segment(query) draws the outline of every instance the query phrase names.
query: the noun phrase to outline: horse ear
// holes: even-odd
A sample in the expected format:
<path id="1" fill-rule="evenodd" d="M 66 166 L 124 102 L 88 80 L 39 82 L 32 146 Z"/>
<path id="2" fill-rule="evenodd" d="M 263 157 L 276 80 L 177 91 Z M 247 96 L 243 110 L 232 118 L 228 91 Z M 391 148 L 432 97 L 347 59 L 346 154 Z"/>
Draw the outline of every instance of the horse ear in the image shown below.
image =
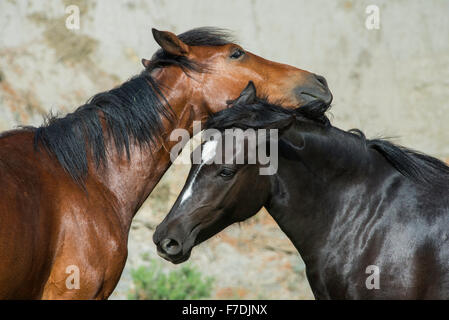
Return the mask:
<path id="1" fill-rule="evenodd" d="M 149 67 L 151 63 L 151 61 L 147 59 L 143 58 L 141 60 L 142 64 L 145 68 L 149 68 Z"/>
<path id="2" fill-rule="evenodd" d="M 256 89 L 254 83 L 250 80 L 247 86 L 246 86 L 240 94 L 238 98 L 231 102 L 233 104 L 250 104 L 255 102 L 256 98 Z"/>
<path id="3" fill-rule="evenodd" d="M 173 55 L 180 56 L 186 56 L 189 52 L 190 49 L 188 45 L 181 41 L 174 33 L 167 31 L 160 31 L 152 27 L 152 33 L 155 40 L 161 47 L 165 51 Z"/>

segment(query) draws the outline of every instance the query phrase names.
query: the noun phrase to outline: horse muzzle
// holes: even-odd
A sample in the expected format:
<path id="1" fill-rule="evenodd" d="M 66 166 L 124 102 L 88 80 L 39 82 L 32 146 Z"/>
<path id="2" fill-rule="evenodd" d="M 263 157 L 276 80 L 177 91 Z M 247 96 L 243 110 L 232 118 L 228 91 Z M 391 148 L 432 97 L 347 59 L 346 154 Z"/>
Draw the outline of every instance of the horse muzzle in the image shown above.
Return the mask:
<path id="1" fill-rule="evenodd" d="M 187 261 L 189 258 L 191 253 L 191 249 L 184 253 L 183 254 L 182 245 L 178 243 L 174 243 L 177 241 L 168 238 L 162 240 L 160 244 L 157 245 L 157 251 L 158 255 L 166 260 L 171 262 L 177 264 Z"/>
<path id="2" fill-rule="evenodd" d="M 167 226 L 163 227 L 161 223 L 157 228 L 153 236 L 153 240 L 157 247 L 157 252 L 159 256 L 175 264 L 178 264 L 184 262 L 189 259 L 192 250 L 195 244 L 196 238 L 200 228 L 199 224 L 195 225 L 190 231 L 186 237 L 185 234 L 187 234 L 178 229 L 168 231 Z"/>
<path id="3" fill-rule="evenodd" d="M 318 99 L 323 101 L 324 103 L 329 104 L 332 102 L 333 96 L 328 86 L 327 82 L 325 78 L 319 75 L 311 74 L 305 85 L 298 86 L 293 89 L 295 97 L 299 100 L 304 104 Z"/>

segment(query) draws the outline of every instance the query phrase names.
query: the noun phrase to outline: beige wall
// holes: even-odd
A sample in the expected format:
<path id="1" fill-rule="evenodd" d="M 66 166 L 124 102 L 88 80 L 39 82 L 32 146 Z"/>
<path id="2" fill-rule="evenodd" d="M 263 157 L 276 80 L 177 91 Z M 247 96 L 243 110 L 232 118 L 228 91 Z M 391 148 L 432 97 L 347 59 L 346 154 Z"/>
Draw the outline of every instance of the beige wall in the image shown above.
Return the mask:
<path id="1" fill-rule="evenodd" d="M 150 33 L 150 26 L 180 32 L 196 26 L 213 25 L 232 29 L 244 47 L 267 58 L 291 64 L 323 75 L 327 78 L 335 97 L 333 109 L 334 123 L 344 128 L 359 127 L 371 136 L 380 135 L 399 137 L 398 141 L 407 145 L 441 157 L 449 157 L 449 131 L 445 129 L 449 119 L 449 0 L 344 1 L 265 1 L 261 0 L 245 1 L 191 0 L 185 1 L 17 1 L 5 0 L 0 2 L 0 69 L 7 84 L 20 97 L 12 97 L 3 90 L 0 94 L 0 128 L 5 129 L 18 122 L 40 123 L 40 116 L 29 117 L 23 114 L 35 110 L 63 109 L 70 110 L 98 91 L 109 87 L 140 71 L 139 57 L 150 57 L 156 48 Z M 75 32 L 62 30 L 65 4 L 81 4 L 81 30 Z M 380 30 L 365 29 L 365 6 L 376 3 L 380 9 Z M 23 103 L 31 106 L 24 109 Z M 12 106 L 14 98 L 18 103 Z"/>

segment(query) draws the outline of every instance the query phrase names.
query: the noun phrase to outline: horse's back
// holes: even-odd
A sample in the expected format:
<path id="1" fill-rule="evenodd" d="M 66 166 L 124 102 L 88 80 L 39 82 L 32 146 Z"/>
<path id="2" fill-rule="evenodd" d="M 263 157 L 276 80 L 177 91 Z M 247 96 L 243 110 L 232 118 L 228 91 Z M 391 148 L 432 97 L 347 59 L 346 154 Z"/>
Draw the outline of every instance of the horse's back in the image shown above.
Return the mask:
<path id="1" fill-rule="evenodd" d="M 6 190 L 0 193 L 0 299 L 11 298 L 51 299 L 58 298 L 105 298 L 111 293 L 117 283 L 126 260 L 127 250 L 126 243 L 128 231 L 121 228 L 120 217 L 113 195 L 94 179 L 86 181 L 87 194 L 64 170 L 53 156 L 41 149 L 36 151 L 33 144 L 34 138 L 34 131 L 25 130 L 0 136 L 0 190 Z M 67 270 L 68 266 L 77 266 L 80 271 L 80 290 L 74 290 L 66 287 Z"/>
<path id="2" fill-rule="evenodd" d="M 360 264 L 365 266 L 372 265 L 379 267 L 382 290 L 362 290 L 366 295 L 361 298 L 379 297 L 384 298 L 419 299 L 449 299 L 449 180 L 447 188 L 440 185 L 426 185 L 405 179 L 402 180 L 406 181 L 398 189 L 393 201 L 385 207 L 376 225 L 370 229 L 366 237 L 368 245 L 365 254 L 360 255 Z M 364 275 L 365 279 L 369 275 Z"/>
<path id="3" fill-rule="evenodd" d="M 335 220 L 336 224 L 331 229 L 340 231 L 331 233 L 323 250 L 330 253 L 312 270 L 312 276 L 324 275 L 323 285 L 317 285 L 317 298 L 354 299 L 449 299 L 449 180 L 447 188 L 437 185 L 423 185 L 394 172 L 394 179 L 378 178 L 385 182 L 385 187 L 373 189 L 371 195 L 352 207 L 342 219 Z"/>
<path id="4" fill-rule="evenodd" d="M 42 208 L 45 204 L 41 202 L 41 182 L 39 178 L 39 171 L 36 166 L 36 161 L 33 146 L 33 132 L 24 130 L 8 133 L 0 137 L 0 192 L 0 298 L 33 298 L 39 296 L 43 288 L 39 283 L 47 271 L 48 266 L 51 262 L 46 259 L 50 245 L 51 233 L 49 227 L 49 217 L 42 214 Z M 26 292 L 26 296 L 21 295 Z"/>

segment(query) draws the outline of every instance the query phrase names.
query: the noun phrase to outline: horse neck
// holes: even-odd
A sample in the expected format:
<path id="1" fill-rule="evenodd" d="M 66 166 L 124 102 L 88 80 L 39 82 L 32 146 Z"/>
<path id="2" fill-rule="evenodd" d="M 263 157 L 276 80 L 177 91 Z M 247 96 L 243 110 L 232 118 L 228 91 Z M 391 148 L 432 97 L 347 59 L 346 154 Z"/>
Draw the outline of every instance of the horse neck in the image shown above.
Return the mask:
<path id="1" fill-rule="evenodd" d="M 94 173 L 92 178 L 98 181 L 113 194 L 117 201 L 124 223 L 129 227 L 135 214 L 168 169 L 171 164 L 169 149 L 177 142 L 168 141 L 171 131 L 176 128 L 186 129 L 192 135 L 193 120 L 201 120 L 205 116 L 198 112 L 198 106 L 193 102 L 186 99 L 189 93 L 182 85 L 185 76 L 182 72 L 176 77 L 164 70 L 153 76 L 162 88 L 170 88 L 169 94 L 165 96 L 175 115 L 173 123 L 164 118 L 163 123 L 163 134 L 159 140 L 150 146 L 141 146 L 130 143 L 130 160 L 126 156 L 124 151 L 119 155 L 111 138 L 106 137 L 106 144 L 111 152 L 107 161 L 106 171 L 99 171 Z"/>
<path id="2" fill-rule="evenodd" d="M 280 154 L 278 173 L 271 177 L 271 199 L 267 208 L 270 213 L 293 243 L 307 264 L 311 264 L 319 257 L 319 253 L 328 241 L 332 233 L 339 232 L 338 226 L 345 225 L 354 218 L 360 208 L 365 205 L 364 199 L 368 196 L 368 190 L 376 190 L 376 183 L 380 184 L 385 176 L 391 174 L 391 168 L 382 157 L 375 151 L 365 148 L 360 140 L 350 134 L 334 128 L 329 128 L 326 133 L 311 134 L 305 142 L 305 148 L 298 151 L 298 158 L 294 159 L 290 155 L 288 160 Z"/>

